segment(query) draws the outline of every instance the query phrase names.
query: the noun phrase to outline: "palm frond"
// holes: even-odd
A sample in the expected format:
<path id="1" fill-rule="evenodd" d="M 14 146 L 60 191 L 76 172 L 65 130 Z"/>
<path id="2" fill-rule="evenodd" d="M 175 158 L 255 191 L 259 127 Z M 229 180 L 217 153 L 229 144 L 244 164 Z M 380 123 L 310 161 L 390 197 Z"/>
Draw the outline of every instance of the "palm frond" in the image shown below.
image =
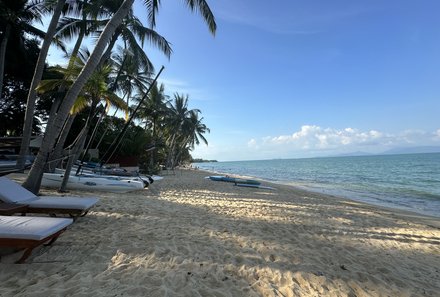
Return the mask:
<path id="1" fill-rule="evenodd" d="M 208 4 L 205 0 L 187 0 L 185 1 L 188 7 L 193 11 L 197 11 L 201 14 L 209 28 L 210 32 L 214 35 L 215 35 L 217 27 L 214 16 Z"/>
<path id="2" fill-rule="evenodd" d="M 142 25 L 139 20 L 135 20 L 129 23 L 131 31 L 139 38 L 141 42 L 142 48 L 146 39 L 151 44 L 156 47 L 161 51 L 169 58 L 172 52 L 171 44 L 162 36 L 155 31 Z"/>
<path id="3" fill-rule="evenodd" d="M 159 9 L 160 5 L 160 0 L 144 0 L 144 3 L 147 8 L 148 14 L 148 20 L 150 28 L 154 28 L 156 24 L 156 15 Z"/>
<path id="4" fill-rule="evenodd" d="M 63 81 L 59 79 L 48 79 L 46 80 L 42 80 L 39 84 L 36 89 L 38 93 L 43 94 L 52 91 L 56 90 L 61 85 Z"/>
<path id="5" fill-rule="evenodd" d="M 73 105 L 70 111 L 70 114 L 75 114 L 81 111 L 87 107 L 89 102 L 84 96 L 78 96 Z"/>

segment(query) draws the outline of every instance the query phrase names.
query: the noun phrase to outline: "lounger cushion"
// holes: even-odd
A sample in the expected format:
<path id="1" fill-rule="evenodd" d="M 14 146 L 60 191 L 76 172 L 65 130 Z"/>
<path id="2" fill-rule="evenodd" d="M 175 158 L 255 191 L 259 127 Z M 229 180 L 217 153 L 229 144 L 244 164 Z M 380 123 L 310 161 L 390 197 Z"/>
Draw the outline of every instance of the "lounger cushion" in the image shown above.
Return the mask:
<path id="1" fill-rule="evenodd" d="M 8 216 L 7 216 L 0 216 L 0 238 L 37 240 L 41 240 L 55 233 L 72 224 L 73 220 L 69 218 L 59 218 L 37 217 Z"/>
<path id="2" fill-rule="evenodd" d="M 0 177 L 0 199 L 5 202 L 10 203 L 22 203 L 38 199 L 36 195 L 19 185 L 13 181 L 5 177 Z"/>
<path id="3" fill-rule="evenodd" d="M 97 203 L 98 199 L 93 197 L 84 198 L 76 197 L 57 197 L 43 196 L 39 196 L 37 200 L 29 201 L 25 201 L 29 208 L 43 208 L 64 209 L 87 210 Z"/>
<path id="4" fill-rule="evenodd" d="M 83 210 L 87 210 L 97 203 L 98 198 L 92 197 L 71 197 L 63 196 L 65 197 L 49 196 L 37 196 L 32 193 L 13 181 L 4 177 L 0 177 L 0 198 L 3 202 L 21 204 L 25 204 L 32 208 L 43 208 L 62 209 Z"/>

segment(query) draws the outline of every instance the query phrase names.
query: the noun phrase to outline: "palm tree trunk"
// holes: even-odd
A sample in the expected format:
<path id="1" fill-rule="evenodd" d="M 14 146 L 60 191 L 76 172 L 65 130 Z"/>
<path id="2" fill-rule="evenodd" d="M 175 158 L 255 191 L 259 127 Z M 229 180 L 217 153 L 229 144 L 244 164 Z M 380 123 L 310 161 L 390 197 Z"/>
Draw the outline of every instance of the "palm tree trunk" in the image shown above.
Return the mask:
<path id="1" fill-rule="evenodd" d="M 92 119 L 94 114 L 94 110 L 97 104 L 93 104 L 90 111 L 84 127 L 82 131 L 81 130 L 81 135 L 79 139 L 75 144 L 73 148 L 73 154 L 69 157 L 62 182 L 60 187 L 59 192 L 65 192 L 72 168 L 76 160 L 78 159 L 81 152 L 84 147 L 89 129 L 90 129 Z"/>
<path id="2" fill-rule="evenodd" d="M 89 128 L 89 124 L 88 126 L 84 127 L 79 140 L 76 142 L 72 150 L 73 152 L 71 156 L 69 157 L 65 170 L 64 176 L 62 182 L 58 191 L 61 192 L 66 192 L 66 188 L 70 175 L 73 166 L 75 162 L 78 158 L 85 143 L 87 136 Z"/>
<path id="3" fill-rule="evenodd" d="M 77 114 L 73 115 L 69 115 L 58 137 L 58 140 L 52 153 L 49 158 L 51 161 L 58 160 L 60 161 L 48 164 L 47 168 L 51 173 L 62 162 L 61 158 L 63 154 L 64 145 L 72 125 Z M 85 35 L 85 30 L 84 26 L 82 26 L 79 33 L 77 40 L 71 53 L 71 58 L 70 56 L 68 67 L 72 67 L 81 45 Z M 59 88 L 59 92 L 65 92 L 66 88 L 65 84 L 62 84 Z M 52 108 L 49 118 L 53 119 L 54 114 L 52 114 Z M 55 111 L 57 112 L 60 103 L 59 101 Z M 83 22 L 85 19 L 85 14 L 83 14 Z"/>
<path id="4" fill-rule="evenodd" d="M 52 171 L 61 163 L 61 156 L 62 158 L 65 143 L 71 127 L 73 123 L 76 116 L 76 114 L 72 114 L 74 115 L 69 115 L 67 120 L 61 132 L 55 147 L 52 154 L 50 156 L 50 160 L 52 161 L 59 160 L 58 162 L 54 162 L 50 164 L 49 170 Z"/>
<path id="5" fill-rule="evenodd" d="M 0 44 L 0 99 L 2 96 L 3 84 L 4 74 L 4 70 L 5 60 L 7 45 L 11 29 L 11 28 L 10 24 L 7 24 Z"/>
<path id="6" fill-rule="evenodd" d="M 99 126 L 101 123 L 106 114 L 105 109 L 106 111 L 107 105 L 106 103 L 106 107 L 105 105 L 104 110 L 99 117 L 94 127 L 88 142 L 86 146 L 85 145 L 84 153 L 77 171 L 76 174 L 78 174 L 89 150 L 96 136 Z M 89 160 L 90 162 L 90 157 Z"/>
<path id="7" fill-rule="evenodd" d="M 55 138 L 59 133 L 69 112 L 82 88 L 97 66 L 108 42 L 118 26 L 122 23 L 123 19 L 129 12 L 133 4 L 134 0 L 124 0 L 124 1 L 118 10 L 107 24 L 100 36 L 94 50 L 86 64 L 66 95 L 56 117 L 53 122 L 53 124 L 48 127 L 45 133 L 42 144 L 27 178 L 23 185 L 26 188 L 34 193 L 38 193 L 47 157 L 53 148 L 55 142 Z"/>
<path id="8" fill-rule="evenodd" d="M 59 192 L 65 192 L 72 168 L 76 160 L 78 159 L 81 152 L 84 147 L 91 124 L 95 115 L 95 111 L 99 100 L 94 100 L 91 107 L 84 127 L 81 133 L 79 140 L 75 144 L 73 150 L 73 154 L 69 158 L 65 171 L 64 175 L 63 180 L 60 187 Z"/>
<path id="9" fill-rule="evenodd" d="M 66 0 L 58 0 L 57 4 L 53 13 L 53 15 L 47 31 L 41 48 L 35 69 L 28 96 L 27 101 L 24 124 L 23 131 L 23 136 L 16 168 L 22 170 L 24 170 L 25 158 L 28 153 L 29 145 L 32 132 L 32 127 L 34 115 L 37 92 L 36 93 L 36 88 L 40 82 L 43 72 L 47 55 L 51 42 L 56 31 L 56 27 L 64 5 Z"/>
<path id="10" fill-rule="evenodd" d="M 112 50 L 118 38 L 121 33 L 121 30 L 118 28 L 113 35 L 108 45 L 106 50 L 102 56 L 100 61 L 100 65 L 102 65 L 107 61 L 110 59 Z"/>
<path id="11" fill-rule="evenodd" d="M 73 66 L 73 62 L 75 61 L 75 57 L 76 57 L 78 53 L 83 40 L 85 35 L 85 31 L 86 29 L 84 24 L 82 24 L 78 36 L 77 40 L 71 53 L 71 57 L 70 57 L 68 66 L 70 67 Z M 83 13 L 83 19 L 82 17 L 83 23 L 86 19 L 86 14 Z"/>
<path id="12" fill-rule="evenodd" d="M 150 154 L 149 169 L 149 171 L 153 172 L 154 170 L 155 155 L 156 149 L 153 149 Z M 152 138 L 152 142 L 153 146 L 156 146 L 156 119 L 154 116 L 153 121 L 153 125 Z"/>

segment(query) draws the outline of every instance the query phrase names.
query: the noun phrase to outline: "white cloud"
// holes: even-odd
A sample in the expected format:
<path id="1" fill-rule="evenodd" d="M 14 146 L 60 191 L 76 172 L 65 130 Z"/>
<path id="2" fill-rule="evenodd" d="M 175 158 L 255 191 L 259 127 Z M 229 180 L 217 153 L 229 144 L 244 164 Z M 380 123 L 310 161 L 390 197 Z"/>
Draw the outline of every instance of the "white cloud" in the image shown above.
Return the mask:
<path id="1" fill-rule="evenodd" d="M 203 89 L 197 88 L 192 87 L 191 84 L 185 81 L 177 79 L 170 79 L 165 78 L 157 80 L 161 83 L 165 84 L 165 93 L 172 98 L 174 93 L 185 94 L 189 95 L 190 102 L 195 101 L 206 101 L 210 100 L 206 94 Z"/>
<path id="2" fill-rule="evenodd" d="M 379 139 L 384 139 L 387 137 L 384 133 L 374 130 L 363 132 L 353 128 L 347 128 L 340 130 L 332 128 L 324 128 L 314 125 L 303 125 L 299 131 L 297 131 L 290 135 L 283 135 L 272 137 L 268 137 L 262 138 L 262 143 L 269 145 L 289 145 L 293 147 L 305 149 L 332 149 L 337 147 L 360 144 L 365 145 L 372 145 L 377 143 Z"/>
<path id="3" fill-rule="evenodd" d="M 434 138 L 436 138 L 440 139 L 440 129 L 438 129 L 438 130 L 434 132 Z"/>
<path id="4" fill-rule="evenodd" d="M 257 138 L 252 138 L 242 143 L 234 143 L 232 146 L 217 140 L 217 144 L 201 147 L 196 149 L 194 156 L 210 159 L 217 159 L 222 161 L 231 160 L 252 160 L 278 158 L 290 158 L 305 157 L 328 156 L 356 152 L 381 153 L 390 149 L 400 147 L 440 145 L 440 129 L 432 132 L 428 132 L 420 130 L 407 130 L 397 133 L 389 133 L 372 129 L 364 131 L 351 127 L 341 129 L 331 128 L 325 128 L 315 125 L 303 125 L 300 129 L 288 135 L 268 136 Z"/>
<path id="5" fill-rule="evenodd" d="M 252 140 L 249 140 L 247 144 L 249 146 L 247 147 L 254 148 L 258 148 L 257 141 L 254 139 L 250 139 Z"/>

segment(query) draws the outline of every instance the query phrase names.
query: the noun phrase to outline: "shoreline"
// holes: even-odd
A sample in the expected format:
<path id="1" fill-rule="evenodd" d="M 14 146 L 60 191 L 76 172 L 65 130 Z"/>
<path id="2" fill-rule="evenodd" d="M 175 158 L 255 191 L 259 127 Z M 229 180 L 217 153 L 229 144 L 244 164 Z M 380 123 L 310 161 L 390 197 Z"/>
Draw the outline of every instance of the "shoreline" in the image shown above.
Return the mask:
<path id="1" fill-rule="evenodd" d="M 305 187 L 302 187 L 291 184 L 280 182 L 276 182 L 267 180 L 257 177 L 242 175 L 230 174 L 202 169 L 180 169 L 183 170 L 194 170 L 204 172 L 208 175 L 218 174 L 223 175 L 228 175 L 240 178 L 249 179 L 254 179 L 266 184 L 271 187 L 277 188 L 277 186 L 290 187 L 294 190 L 306 192 L 317 195 L 320 195 L 324 197 L 350 202 L 354 202 L 362 204 L 366 207 L 370 207 L 380 209 L 384 211 L 388 211 L 394 214 L 404 216 L 410 218 L 414 218 L 423 221 L 428 224 L 432 227 L 440 229 L 440 217 L 434 216 L 427 214 L 396 207 L 389 207 L 385 205 L 382 205 L 370 203 L 360 200 L 353 199 L 348 197 L 340 196 L 336 194 L 327 193 L 318 191 L 314 191 Z"/>
<path id="2" fill-rule="evenodd" d="M 203 170 L 176 170 L 175 175 L 165 175 L 163 180 L 152 184 L 148 190 L 121 194 L 71 191 L 68 195 L 98 196 L 101 200 L 87 216 L 79 219 L 51 246 L 36 251 L 24 265 L 7 264 L 6 257 L 1 259 L 0 295 L 41 296 L 54 295 L 67 296 L 215 296 L 435 296 L 440 290 L 440 228 L 432 225 L 427 218 L 393 211 L 342 198 L 309 192 L 286 185 L 276 185 L 277 191 L 237 187 L 232 184 L 208 180 L 203 177 L 210 174 Z M 44 195 L 57 195 L 56 191 L 43 189 Z"/>
<path id="3" fill-rule="evenodd" d="M 349 196 L 351 194 L 344 195 L 342 192 L 345 190 L 335 190 L 335 193 L 327 192 L 318 190 L 311 187 L 298 185 L 293 182 L 274 181 L 265 179 L 260 177 L 244 175 L 237 174 L 205 169 L 189 169 L 194 170 L 204 171 L 208 174 L 215 175 L 228 175 L 248 179 L 254 179 L 263 182 L 272 186 L 279 186 L 277 185 L 289 186 L 302 191 L 310 192 L 315 194 L 319 194 L 331 197 L 335 197 L 340 199 L 344 199 L 361 203 L 375 207 L 392 210 L 399 212 L 411 214 L 415 216 L 427 217 L 428 218 L 435 219 L 440 221 L 440 214 L 437 216 L 427 213 L 423 211 L 418 211 L 408 207 L 400 207 L 396 204 L 389 203 L 389 204 L 377 202 L 378 203 L 370 202 L 360 199 L 356 199 Z"/>

